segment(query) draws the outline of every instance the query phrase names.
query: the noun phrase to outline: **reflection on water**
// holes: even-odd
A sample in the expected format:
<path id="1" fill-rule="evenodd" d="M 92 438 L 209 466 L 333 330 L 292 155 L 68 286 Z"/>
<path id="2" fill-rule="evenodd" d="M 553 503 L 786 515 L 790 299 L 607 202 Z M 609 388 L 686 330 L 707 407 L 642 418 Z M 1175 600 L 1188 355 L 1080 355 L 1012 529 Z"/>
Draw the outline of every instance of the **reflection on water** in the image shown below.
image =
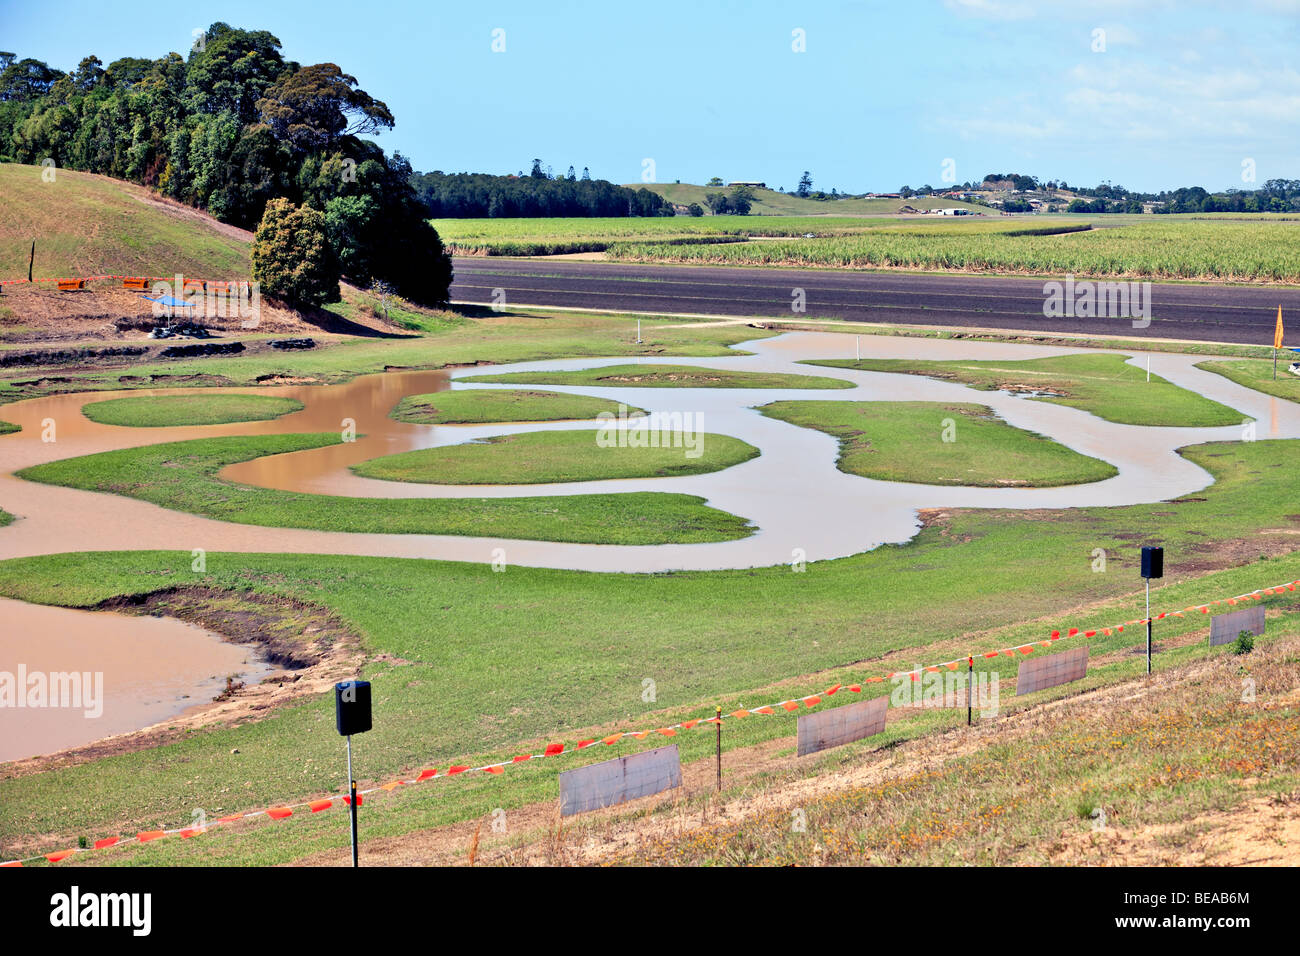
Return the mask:
<path id="1" fill-rule="evenodd" d="M 359 377 L 343 385 L 323 388 L 304 385 L 291 395 L 307 405 L 303 410 L 278 421 L 274 429 L 256 426 L 241 433 L 306 432 L 355 433 L 355 440 L 289 455 L 271 456 L 231 466 L 222 477 L 252 485 L 318 493 L 335 493 L 330 479 L 347 473 L 348 466 L 377 457 L 438 445 L 434 427 L 405 424 L 388 416 L 403 397 L 449 390 L 450 377 L 446 371 L 414 372 L 396 372 Z"/>

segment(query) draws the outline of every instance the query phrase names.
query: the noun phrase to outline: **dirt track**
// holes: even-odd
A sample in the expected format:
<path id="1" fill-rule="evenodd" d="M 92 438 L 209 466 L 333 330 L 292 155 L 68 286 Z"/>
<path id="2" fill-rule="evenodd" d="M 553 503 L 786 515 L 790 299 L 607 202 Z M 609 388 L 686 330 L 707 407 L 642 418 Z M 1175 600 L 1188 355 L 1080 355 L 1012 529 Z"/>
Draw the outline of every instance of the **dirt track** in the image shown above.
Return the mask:
<path id="1" fill-rule="evenodd" d="M 1271 345 L 1278 304 L 1291 316 L 1300 310 L 1300 288 L 1152 283 L 1150 327 L 1136 329 L 1129 318 L 1045 318 L 1043 279 L 844 271 L 631 264 L 548 259 L 457 258 L 451 296 L 454 302 L 492 303 L 494 289 L 504 289 L 505 304 L 736 316 L 831 318 L 862 322 L 1000 329 Z M 806 310 L 799 314 L 791 309 L 795 289 L 805 290 Z"/>

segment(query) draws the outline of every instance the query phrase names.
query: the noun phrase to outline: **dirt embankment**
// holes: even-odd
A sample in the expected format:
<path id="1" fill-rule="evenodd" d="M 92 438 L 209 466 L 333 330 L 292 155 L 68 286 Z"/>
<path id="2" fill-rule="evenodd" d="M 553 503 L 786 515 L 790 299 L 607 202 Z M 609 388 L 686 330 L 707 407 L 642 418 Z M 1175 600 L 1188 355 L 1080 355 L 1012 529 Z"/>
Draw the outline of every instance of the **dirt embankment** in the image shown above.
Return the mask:
<path id="1" fill-rule="evenodd" d="M 83 290 L 61 292 L 47 287 L 8 287 L 0 299 L 0 342 L 11 344 L 51 344 L 93 340 L 99 342 L 148 341 L 149 332 L 165 322 L 155 312 L 156 305 L 139 292 L 113 287 L 107 279 Z M 263 295 L 255 318 L 238 314 L 238 304 L 207 305 L 193 322 L 225 337 L 274 334 L 297 335 L 326 332 L 369 336 L 401 334 L 401 330 L 357 308 L 354 321 L 322 309 L 296 309 Z"/>

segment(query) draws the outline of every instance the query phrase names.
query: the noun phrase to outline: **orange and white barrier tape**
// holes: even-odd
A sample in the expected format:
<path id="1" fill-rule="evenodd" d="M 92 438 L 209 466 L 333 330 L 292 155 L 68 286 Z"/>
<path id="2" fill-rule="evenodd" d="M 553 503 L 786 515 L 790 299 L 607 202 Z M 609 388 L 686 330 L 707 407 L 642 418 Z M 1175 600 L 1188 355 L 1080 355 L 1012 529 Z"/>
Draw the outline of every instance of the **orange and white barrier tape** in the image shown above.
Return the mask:
<path id="1" fill-rule="evenodd" d="M 508 760 L 480 766 L 452 765 L 445 770 L 438 768 L 423 769 L 411 779 L 398 779 L 380 786 L 358 791 L 358 807 L 363 804 L 364 797 L 428 781 L 475 773 L 502 774 L 507 767 L 577 752 L 599 744 L 610 746 L 630 738 L 639 740 L 654 735 L 673 737 L 680 731 L 756 715 L 778 716 L 804 708 L 811 709 L 842 690 L 861 694 L 864 685 L 905 677 L 917 682 L 923 674 L 956 669 L 962 665 L 973 666 L 973 654 L 958 659 L 868 678 L 849 685 L 837 683 L 821 692 L 710 717 L 693 719 L 655 729 L 615 732 L 605 737 L 582 740 L 571 746 L 553 742 L 540 753 L 518 755 Z M 13 867 L 40 860 L 55 863 L 80 853 L 148 842 L 167 837 L 189 838 L 238 822 L 265 816 L 274 820 L 290 817 L 297 811 L 306 810 L 313 814 L 338 806 L 348 806 L 351 797 L 344 795 L 269 807 L 265 809 L 224 816 L 205 826 L 143 831 L 133 836 L 114 836 L 95 841 L 92 847 L 79 847 L 31 857 L 0 862 L 0 867 Z M 1146 625 L 1147 618 L 1085 631 L 1078 628 L 1052 631 L 1049 639 L 985 652 L 981 656 L 986 659 L 1019 654 L 1028 655 L 1041 648 L 1050 648 L 1057 640 L 1120 633 L 1127 627 Z M 1151 616 L 1153 621 L 1195 612 L 1208 614 L 1210 607 L 1248 602 L 1296 590 L 1300 579 L 1238 595 Z"/>
<path id="2" fill-rule="evenodd" d="M 0 280 L 0 287 L 12 285 L 51 283 L 61 284 L 82 283 L 105 280 L 119 280 L 124 282 L 145 282 L 151 287 L 154 282 L 175 282 L 175 276 L 162 276 L 93 275 L 95 276 L 28 279 L 23 278 L 6 280 Z M 209 280 L 186 278 L 182 280 L 186 289 L 195 287 L 205 288 L 210 285 L 223 287 L 237 285 L 240 280 Z"/>

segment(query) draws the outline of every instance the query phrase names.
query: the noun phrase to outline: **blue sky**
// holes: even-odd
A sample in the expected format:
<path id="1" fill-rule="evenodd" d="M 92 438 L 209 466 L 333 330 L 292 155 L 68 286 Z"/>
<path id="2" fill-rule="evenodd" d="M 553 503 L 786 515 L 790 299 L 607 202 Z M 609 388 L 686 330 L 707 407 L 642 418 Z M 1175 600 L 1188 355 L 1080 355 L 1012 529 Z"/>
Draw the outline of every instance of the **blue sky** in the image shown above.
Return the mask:
<path id="1" fill-rule="evenodd" d="M 1143 191 L 1188 184 L 1249 188 L 1273 177 L 1300 178 L 1300 0 L 1147 0 L 852 2 L 461 3 L 343 2 L 195 2 L 163 8 L 143 0 L 59 3 L 56 17 L 46 5 L 0 0 L 0 47 L 68 69 L 89 52 L 104 60 L 188 50 L 192 31 L 217 20 L 278 35 L 286 57 L 304 63 L 334 61 L 394 111 L 398 126 L 379 141 L 406 154 L 418 170 L 515 172 L 539 156 L 561 172 L 571 164 L 617 182 L 639 181 L 650 158 L 656 181 L 702 182 L 714 175 L 793 189 L 802 170 L 811 170 L 816 187 L 856 192 L 943 183 L 944 160 L 952 160 L 957 182 L 1010 170 L 1090 185 L 1105 180 Z M 1246 160 L 1253 161 L 1257 183 L 1242 180 Z M 491 49 L 496 29 L 504 30 L 504 52 Z M 795 30 L 803 31 L 805 51 L 795 53 Z"/>

